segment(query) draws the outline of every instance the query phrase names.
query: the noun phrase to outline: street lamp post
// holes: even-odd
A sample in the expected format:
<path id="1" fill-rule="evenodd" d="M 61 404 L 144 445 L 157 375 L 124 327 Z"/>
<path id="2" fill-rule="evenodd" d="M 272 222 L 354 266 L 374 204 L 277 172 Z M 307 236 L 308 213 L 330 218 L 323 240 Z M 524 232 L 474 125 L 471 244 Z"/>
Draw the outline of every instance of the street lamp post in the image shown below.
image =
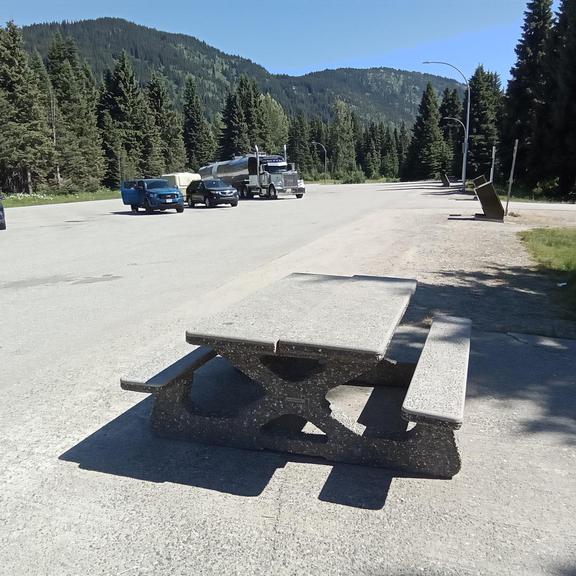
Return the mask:
<path id="1" fill-rule="evenodd" d="M 456 70 L 462 77 L 467 88 L 468 97 L 467 98 L 467 105 L 466 124 L 464 128 L 465 132 L 462 169 L 462 180 L 463 190 L 466 191 L 466 175 L 469 134 L 470 114 L 471 92 L 469 83 L 466 77 L 460 69 L 449 63 L 441 61 L 424 61 L 423 64 L 439 64 L 448 66 Z"/>
<path id="2" fill-rule="evenodd" d="M 318 145 L 322 147 L 324 152 L 324 178 L 326 184 L 327 178 L 327 152 L 326 148 L 323 144 L 318 142 L 312 141 L 311 143 L 315 145 Z"/>

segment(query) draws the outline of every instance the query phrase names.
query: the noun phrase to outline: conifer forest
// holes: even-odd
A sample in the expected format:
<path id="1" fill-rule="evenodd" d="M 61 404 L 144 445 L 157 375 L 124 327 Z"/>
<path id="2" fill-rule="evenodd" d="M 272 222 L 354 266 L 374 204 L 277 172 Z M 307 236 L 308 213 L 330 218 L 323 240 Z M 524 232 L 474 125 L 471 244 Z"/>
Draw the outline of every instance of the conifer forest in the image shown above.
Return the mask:
<path id="1" fill-rule="evenodd" d="M 92 191 L 102 187 L 117 188 L 123 179 L 157 176 L 171 171 L 195 170 L 214 161 L 253 151 L 255 146 L 269 153 L 281 153 L 286 143 L 289 159 L 307 179 L 334 178 L 344 182 L 360 182 L 366 179 L 420 180 L 437 178 L 442 171 L 459 178 L 462 165 L 463 127 L 455 119 L 465 122 L 467 90 L 455 82 L 413 73 L 421 84 L 404 92 L 407 78 L 389 73 L 386 81 L 396 83 L 398 100 L 375 103 L 350 89 L 361 71 L 332 71 L 309 75 L 310 88 L 320 96 L 304 107 L 295 87 L 292 94 L 281 86 L 282 81 L 251 62 L 234 56 L 234 74 L 228 74 L 226 84 L 216 82 L 231 65 L 219 52 L 192 38 L 211 65 L 175 76 L 150 56 L 144 69 L 143 56 L 125 48 L 96 60 L 84 47 L 84 38 L 66 34 L 66 25 L 36 25 L 23 30 L 10 21 L 0 31 L 0 191 L 9 193 Z M 516 138 L 519 142 L 515 180 L 531 192 L 558 199 L 574 198 L 576 187 L 576 0 L 563 0 L 554 15 L 551 0 L 530 0 L 526 6 L 522 35 L 516 47 L 516 60 L 505 88 L 497 74 L 479 65 L 469 79 L 471 99 L 468 164 L 469 178 L 490 172 L 493 145 L 497 150 L 497 179 L 506 180 Z M 112 19 L 102 19 L 103 27 Z"/>

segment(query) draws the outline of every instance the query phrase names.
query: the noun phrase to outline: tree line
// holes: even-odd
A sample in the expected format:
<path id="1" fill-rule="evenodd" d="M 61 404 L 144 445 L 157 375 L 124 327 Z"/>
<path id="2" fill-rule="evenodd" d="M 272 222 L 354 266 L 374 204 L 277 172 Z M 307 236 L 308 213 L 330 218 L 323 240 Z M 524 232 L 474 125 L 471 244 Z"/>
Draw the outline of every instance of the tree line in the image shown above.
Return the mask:
<path id="1" fill-rule="evenodd" d="M 506 91 L 501 90 L 499 76 L 479 66 L 470 80 L 471 98 L 470 132 L 468 166 L 470 176 L 489 175 L 493 145 L 497 148 L 496 176 L 502 180 L 509 177 L 515 139 L 519 143 L 514 179 L 526 189 L 536 193 L 560 199 L 575 198 L 576 191 L 576 0 L 562 0 L 556 15 L 552 14 L 552 0 L 531 0 L 527 3 L 521 37 L 515 50 L 517 58 Z M 451 128 L 441 119 L 449 115 L 465 122 L 466 101 L 461 107 L 456 101 L 457 93 L 449 104 L 446 91 L 440 105 L 432 87 L 428 86 L 422 98 L 405 169 L 407 179 L 432 178 L 442 170 L 448 170 L 452 158 L 451 172 L 458 175 L 462 154 L 462 132 L 456 122 Z"/>
<path id="2" fill-rule="evenodd" d="M 165 78 L 155 71 L 144 86 L 137 80 L 130 58 L 123 52 L 99 84 L 88 65 L 81 58 L 73 41 L 55 33 L 46 57 L 25 52 L 21 32 L 11 21 L 0 30 L 0 188 L 8 192 L 29 192 L 49 188 L 61 190 L 94 189 L 103 184 L 113 188 L 123 179 L 187 169 L 195 170 L 215 160 L 253 151 L 255 145 L 269 153 L 279 153 L 287 142 L 289 156 L 306 178 L 323 176 L 325 146 L 329 173 L 345 181 L 360 181 L 367 177 L 411 180 L 435 178 L 443 171 L 459 176 L 461 170 L 463 129 L 453 118 L 465 121 L 467 92 L 446 88 L 440 98 L 430 83 L 424 91 L 414 127 L 361 121 L 352 106 L 336 98 L 329 119 L 299 114 L 292 116 L 268 93 L 262 93 L 255 79 L 243 75 L 227 95 L 223 110 L 209 121 L 192 75 L 186 78 L 178 109 Z M 522 36 L 516 49 L 517 59 L 506 91 L 502 90 L 498 75 L 479 66 L 469 80 L 471 97 L 468 175 L 489 174 L 493 145 L 498 148 L 497 176 L 504 178 L 510 166 L 514 139 L 519 139 L 516 179 L 531 189 L 562 198 L 575 194 L 576 178 L 576 0 L 562 0 L 556 17 L 552 12 L 552 0 L 532 0 L 527 3 Z"/>

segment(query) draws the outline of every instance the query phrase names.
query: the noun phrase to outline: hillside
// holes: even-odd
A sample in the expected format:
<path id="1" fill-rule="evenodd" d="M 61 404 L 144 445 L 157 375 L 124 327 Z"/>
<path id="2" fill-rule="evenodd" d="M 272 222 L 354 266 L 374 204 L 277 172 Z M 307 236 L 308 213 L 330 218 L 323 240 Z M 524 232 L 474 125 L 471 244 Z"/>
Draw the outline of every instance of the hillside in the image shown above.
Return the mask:
<path id="1" fill-rule="evenodd" d="M 395 123 L 402 121 L 412 124 L 422 93 L 429 80 L 438 91 L 459 86 L 456 81 L 437 76 L 388 68 L 324 70 L 297 77 L 271 74 L 261 66 L 245 58 L 226 54 L 191 36 L 163 32 L 116 18 L 101 18 L 94 20 L 39 24 L 23 27 L 23 34 L 29 50 L 37 49 L 42 56 L 46 56 L 52 37 L 57 31 L 75 40 L 81 55 L 90 65 L 98 78 L 102 78 L 106 69 L 113 67 L 115 58 L 123 49 L 132 57 L 136 74 L 142 82 L 147 81 L 153 69 L 158 69 L 167 77 L 176 96 L 180 95 L 186 74 L 191 74 L 195 77 L 209 115 L 221 110 L 226 93 L 242 73 L 255 78 L 263 92 L 270 92 L 291 113 L 303 112 L 308 115 L 328 117 L 335 97 L 339 97 L 352 105 L 361 118 L 368 119 L 383 119 Z"/>

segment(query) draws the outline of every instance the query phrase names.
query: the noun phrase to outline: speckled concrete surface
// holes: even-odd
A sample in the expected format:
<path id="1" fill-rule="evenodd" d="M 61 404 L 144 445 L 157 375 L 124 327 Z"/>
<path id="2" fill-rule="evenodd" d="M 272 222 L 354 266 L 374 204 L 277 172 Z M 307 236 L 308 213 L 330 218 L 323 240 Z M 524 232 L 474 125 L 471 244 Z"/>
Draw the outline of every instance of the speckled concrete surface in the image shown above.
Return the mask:
<path id="1" fill-rule="evenodd" d="M 575 341 L 521 333 L 570 335 L 574 325 L 553 306 L 554 281 L 535 274 L 514 233 L 525 226 L 570 220 L 574 207 L 513 207 L 520 216 L 504 224 L 465 220 L 480 209 L 473 200 L 442 192 L 437 185 L 313 186 L 304 201 L 248 202 L 233 210 L 187 211 L 181 215 L 129 216 L 118 201 L 7 210 L 9 229 L 1 238 L 0 269 L 0 388 L 0 575 L 44 575 L 333 574 L 394 575 L 545 574 L 567 576 L 576 571 L 576 504 Z M 195 317 L 211 313 L 291 271 L 337 274 L 367 274 L 418 277 L 420 294 L 394 344 L 397 357 L 416 355 L 423 331 L 417 326 L 434 312 L 472 317 L 474 324 L 465 422 L 459 434 L 464 461 L 460 474 L 450 481 L 395 476 L 383 470 L 288 459 L 283 456 L 154 439 L 149 430 L 150 402 L 120 389 L 117 379 L 135 363 L 158 363 L 175 351 Z"/>

